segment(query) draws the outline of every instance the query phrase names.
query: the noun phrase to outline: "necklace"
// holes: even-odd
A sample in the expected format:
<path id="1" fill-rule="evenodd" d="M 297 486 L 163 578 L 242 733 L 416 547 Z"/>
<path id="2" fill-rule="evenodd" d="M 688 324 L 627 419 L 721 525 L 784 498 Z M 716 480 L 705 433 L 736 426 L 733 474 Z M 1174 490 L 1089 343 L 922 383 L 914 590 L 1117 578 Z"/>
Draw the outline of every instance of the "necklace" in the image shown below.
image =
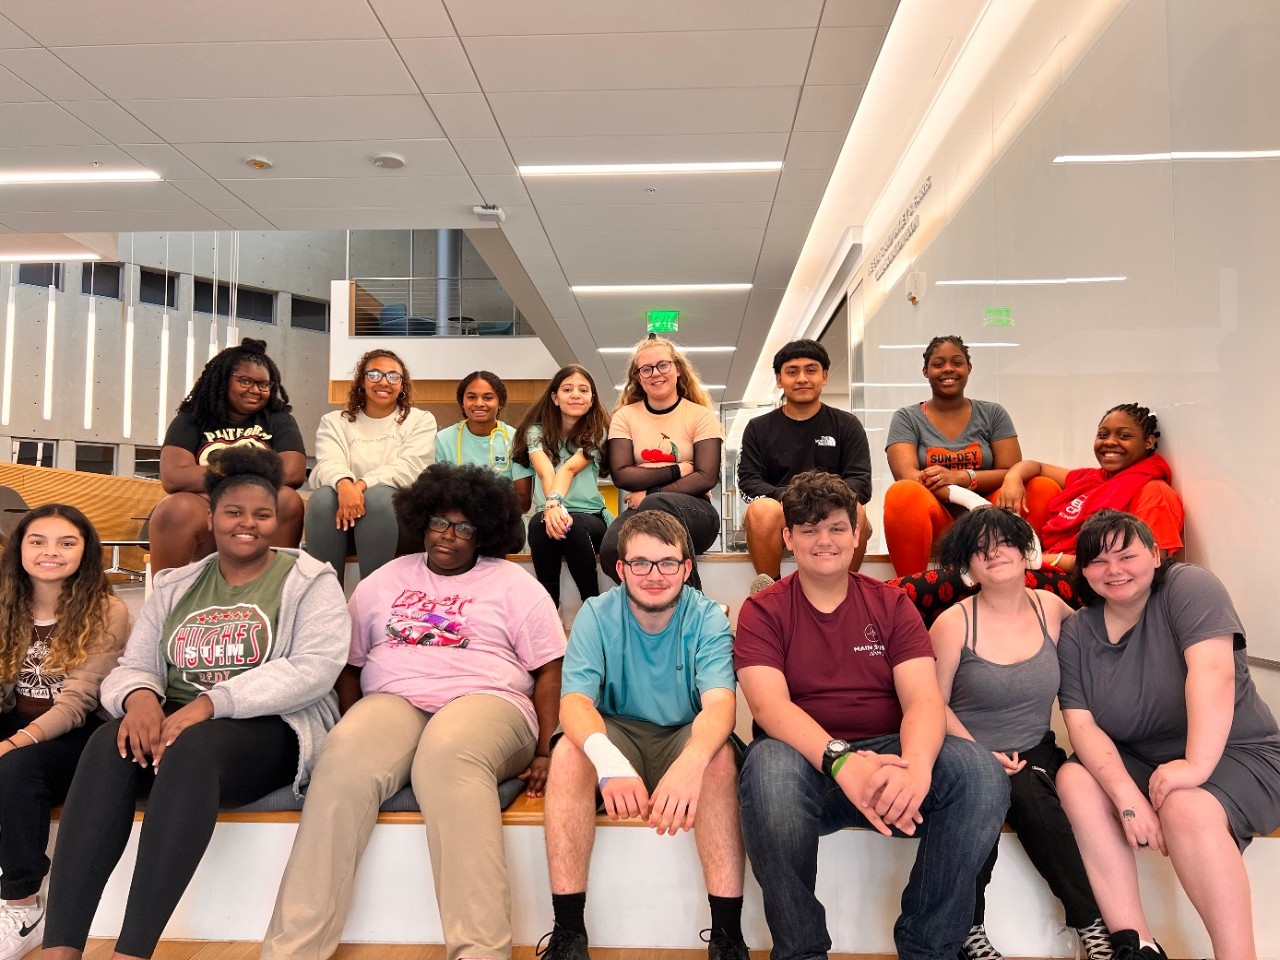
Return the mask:
<path id="1" fill-rule="evenodd" d="M 43 645 L 47 647 L 50 638 L 57 627 L 57 622 L 38 623 L 33 620 L 32 629 L 33 645 Z"/>

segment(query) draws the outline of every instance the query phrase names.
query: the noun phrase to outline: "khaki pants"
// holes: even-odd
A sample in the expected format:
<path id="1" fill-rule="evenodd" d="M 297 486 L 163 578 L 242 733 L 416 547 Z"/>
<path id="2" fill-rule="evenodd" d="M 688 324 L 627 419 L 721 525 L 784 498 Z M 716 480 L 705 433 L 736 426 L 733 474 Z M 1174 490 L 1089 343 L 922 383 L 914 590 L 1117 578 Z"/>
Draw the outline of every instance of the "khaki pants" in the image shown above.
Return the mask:
<path id="1" fill-rule="evenodd" d="M 263 959 L 326 960 L 336 951 L 351 901 L 355 873 L 376 821 L 379 805 L 410 781 L 423 814 L 448 960 L 470 957 L 506 960 L 511 954 L 510 902 L 497 783 L 523 772 L 532 760 L 536 739 L 516 706 L 494 695 L 478 694 L 455 699 L 432 716 L 395 694 L 372 694 L 357 702 L 327 737 L 316 766 L 262 951 Z"/>

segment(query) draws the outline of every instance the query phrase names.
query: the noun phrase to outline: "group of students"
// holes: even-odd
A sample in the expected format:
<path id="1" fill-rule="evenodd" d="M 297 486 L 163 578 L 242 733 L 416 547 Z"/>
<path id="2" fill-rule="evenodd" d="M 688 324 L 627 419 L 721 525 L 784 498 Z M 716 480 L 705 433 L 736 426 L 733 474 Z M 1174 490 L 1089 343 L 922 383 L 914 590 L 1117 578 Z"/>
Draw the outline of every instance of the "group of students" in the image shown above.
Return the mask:
<path id="1" fill-rule="evenodd" d="M 317 454 L 328 507 L 307 509 L 307 523 L 333 528 L 337 563 L 278 545 L 296 533 L 293 459 L 265 442 L 288 436 L 277 370 L 252 341 L 214 359 L 183 409 L 197 432 L 197 449 L 165 450 L 184 480 L 154 521 L 204 509 L 203 530 L 177 548 L 210 555 L 161 572 L 133 628 L 105 578 L 97 533 L 76 508 L 50 504 L 24 516 L 0 560 L 0 899 L 0 960 L 44 942 L 52 960 L 80 957 L 100 896 L 129 836 L 139 796 L 147 803 L 117 955 L 149 958 L 209 842 L 219 807 L 243 805 L 286 785 L 308 794 L 262 956 L 328 958 L 339 943 L 360 858 L 383 800 L 410 784 L 422 809 L 449 960 L 510 956 L 510 907 L 497 783 L 518 776 L 544 804 L 554 920 L 547 960 L 585 960 L 585 892 L 597 803 L 612 817 L 643 816 L 660 835 L 695 829 L 710 904 L 710 960 L 746 960 L 740 920 L 745 855 L 762 889 L 775 960 L 825 956 L 831 945 L 815 890 L 818 836 L 854 824 L 921 840 L 894 933 L 899 956 L 993 960 L 982 905 L 1006 817 L 1058 898 L 1091 960 L 1163 957 L 1141 909 L 1134 850 L 1149 846 L 1167 854 L 1222 959 L 1254 956 L 1249 886 L 1239 851 L 1280 824 L 1280 730 L 1249 679 L 1243 629 L 1221 584 L 1203 568 L 1167 562 L 1182 516 L 1158 512 L 1170 499 L 1154 415 L 1130 404 L 1107 411 L 1094 442 L 1099 468 L 1071 471 L 1009 457 L 1008 436 L 975 438 L 957 413 L 970 366 L 960 338 L 939 338 L 924 355 L 934 394 L 916 418 L 916 469 L 904 461 L 908 423 L 890 433 L 890 463 L 947 515 L 914 512 L 946 531 L 939 570 L 918 575 L 944 610 L 927 632 L 913 583 L 885 584 L 857 574 L 871 475 L 842 463 L 850 425 L 818 402 L 827 364 L 803 341 L 774 360 L 794 451 L 780 459 L 766 436 L 753 436 L 761 494 L 748 508 L 757 544 L 793 551 L 798 572 L 759 583 L 740 611 L 736 639 L 721 608 L 693 587 L 723 440 L 696 376 L 666 340 L 640 344 L 607 435 L 604 412 L 587 372 L 567 367 L 516 431 L 497 419 L 506 387 L 482 373 L 458 385 L 464 420 L 452 436 L 414 408 L 405 365 L 382 350 L 362 358 L 346 409 L 327 416 Z M 621 586 L 586 601 L 567 641 L 550 592 L 505 559 L 536 490 L 511 474 L 526 457 L 543 498 L 528 535 L 563 544 L 576 526 Z M 607 526 L 597 510 L 575 511 L 577 478 L 607 467 L 627 492 L 623 517 Z M 345 604 L 337 570 L 368 520 L 380 559 Z M 739 684 L 756 723 L 746 755 L 732 737 Z M 45 910 L 49 810 L 66 795 Z M 1077 755 L 1068 760 L 1048 727 L 1057 696 Z M 976 489 L 1007 509 L 948 510 Z M 442 450 L 481 449 L 482 464 L 447 465 Z M 224 426 L 200 425 L 195 404 L 223 410 Z M 1056 592 L 1033 589 L 1046 570 Z"/>

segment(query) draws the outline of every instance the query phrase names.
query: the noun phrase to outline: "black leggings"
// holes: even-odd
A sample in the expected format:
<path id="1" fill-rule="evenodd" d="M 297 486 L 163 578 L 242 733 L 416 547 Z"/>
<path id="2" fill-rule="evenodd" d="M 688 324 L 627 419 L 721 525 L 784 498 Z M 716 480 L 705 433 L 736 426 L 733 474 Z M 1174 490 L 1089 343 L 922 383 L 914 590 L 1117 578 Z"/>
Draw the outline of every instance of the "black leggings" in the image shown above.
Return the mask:
<path id="1" fill-rule="evenodd" d="M 82 951 L 106 883 L 129 839 L 138 796 L 149 795 L 139 839 L 137 858 L 116 951 L 131 956 L 149 958 L 210 842 L 219 807 L 243 806 L 293 781 L 298 767 L 298 741 L 293 731 L 279 715 L 247 719 L 211 719 L 187 728 L 165 752 L 158 775 L 120 757 L 116 744 L 119 719 L 106 724 L 94 734 L 84 752 L 65 804 L 53 863 L 43 947 L 69 947 Z"/>
<path id="2" fill-rule="evenodd" d="M 536 577 L 550 595 L 558 609 L 560 603 L 561 561 L 563 557 L 583 601 L 600 594 L 596 556 L 606 530 L 606 524 L 601 514 L 570 512 L 573 523 L 563 540 L 554 539 L 546 532 L 543 515 L 539 513 L 530 520 L 528 531 L 529 548 Z"/>
<path id="3" fill-rule="evenodd" d="M 618 559 L 617 539 L 622 523 L 634 513 L 640 510 L 658 509 L 672 514 L 682 521 L 691 541 L 694 558 L 693 570 L 688 583 L 700 591 L 701 585 L 696 563 L 696 555 L 706 552 L 714 543 L 720 531 L 720 517 L 708 497 L 679 493 L 659 493 L 646 495 L 636 510 L 626 510 L 608 527 L 600 548 L 600 566 L 605 575 L 616 583 L 621 583 L 616 567 Z"/>

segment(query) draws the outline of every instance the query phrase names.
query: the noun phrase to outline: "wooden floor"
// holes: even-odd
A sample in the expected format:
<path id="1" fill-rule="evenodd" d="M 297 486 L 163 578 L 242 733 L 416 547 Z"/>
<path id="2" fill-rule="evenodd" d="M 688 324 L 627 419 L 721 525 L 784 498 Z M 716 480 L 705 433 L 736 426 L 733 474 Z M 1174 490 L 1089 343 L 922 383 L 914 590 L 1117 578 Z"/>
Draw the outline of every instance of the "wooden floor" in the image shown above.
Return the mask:
<path id="1" fill-rule="evenodd" d="M 262 945 L 258 942 L 227 942 L 163 940 L 153 955 L 153 960 L 257 960 Z M 444 946 L 437 944 L 343 944 L 334 955 L 333 960 L 445 960 Z M 653 949 L 591 948 L 591 960 L 705 960 L 706 950 L 676 949 Z M 110 960 L 113 941 L 91 939 L 84 954 L 85 960 Z M 896 960 L 892 955 L 868 955 L 830 954 L 831 960 Z M 512 960 L 535 960 L 535 948 L 531 946 L 514 947 Z M 768 960 L 768 950 L 752 951 L 752 960 Z M 27 960 L 39 960 L 41 954 L 38 950 L 27 955 Z"/>

